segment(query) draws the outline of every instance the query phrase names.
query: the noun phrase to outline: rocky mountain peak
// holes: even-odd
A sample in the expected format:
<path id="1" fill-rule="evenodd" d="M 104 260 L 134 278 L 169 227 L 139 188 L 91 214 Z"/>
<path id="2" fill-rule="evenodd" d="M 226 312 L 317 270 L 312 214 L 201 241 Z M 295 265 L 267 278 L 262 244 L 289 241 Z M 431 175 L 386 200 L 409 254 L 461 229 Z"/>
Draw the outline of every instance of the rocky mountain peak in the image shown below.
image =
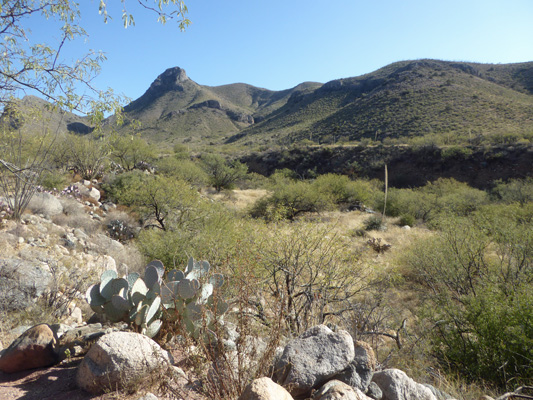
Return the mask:
<path id="1" fill-rule="evenodd" d="M 166 90 L 170 90 L 175 88 L 179 86 L 179 84 L 189 80 L 186 73 L 184 69 L 177 67 L 173 67 L 166 70 L 158 76 L 151 86 L 153 88 L 163 88 Z"/>

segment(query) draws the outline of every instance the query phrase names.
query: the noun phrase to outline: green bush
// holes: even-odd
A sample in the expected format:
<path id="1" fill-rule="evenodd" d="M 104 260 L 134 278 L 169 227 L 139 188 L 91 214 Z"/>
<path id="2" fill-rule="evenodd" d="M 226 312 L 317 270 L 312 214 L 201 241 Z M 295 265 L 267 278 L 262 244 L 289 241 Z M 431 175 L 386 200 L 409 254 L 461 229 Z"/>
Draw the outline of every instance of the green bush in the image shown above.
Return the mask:
<path id="1" fill-rule="evenodd" d="M 208 183 L 208 179 L 205 172 L 198 163 L 188 159 L 179 159 L 175 157 L 162 157 L 155 163 L 158 173 L 169 177 L 173 177 L 187 182 L 196 186 L 202 186 Z"/>
<path id="2" fill-rule="evenodd" d="M 364 223 L 364 227 L 365 231 L 369 231 L 374 230 L 379 231 L 384 230 L 387 228 L 386 227 L 382 220 L 381 216 L 375 215 L 367 219 Z"/>
<path id="3" fill-rule="evenodd" d="M 533 216 L 533 207 L 525 210 L 522 206 L 485 206 L 467 218 L 454 216 L 441 217 L 436 224 L 440 231 L 437 235 L 415 244 L 405 257 L 405 263 L 412 271 L 416 280 L 427 292 L 425 313 L 421 314 L 430 322 L 427 333 L 431 340 L 433 353 L 445 368 L 459 373 L 472 380 L 483 380 L 506 389 L 522 384 L 531 384 L 533 380 L 533 300 L 531 285 L 533 281 L 533 230 L 529 227 Z"/>
<path id="4" fill-rule="evenodd" d="M 116 203 L 119 203 L 125 205 L 131 205 L 133 200 L 130 194 L 131 188 L 139 185 L 145 177 L 144 173 L 138 170 L 134 170 L 134 171 L 123 173 L 116 175 L 111 174 L 105 177 L 101 187 L 105 192 L 108 199 Z"/>
<path id="5" fill-rule="evenodd" d="M 144 163 L 151 164 L 156 158 L 156 152 L 154 146 L 149 145 L 144 139 L 137 135 L 127 135 L 123 136 L 119 135 L 114 135 L 110 137 L 111 154 L 110 155 L 112 160 L 126 171 L 131 171 L 140 163 Z"/>
<path id="6" fill-rule="evenodd" d="M 316 190 L 313 185 L 302 181 L 299 181 L 290 183 L 277 185 L 272 194 L 264 198 L 260 199 L 252 206 L 251 215 L 256 218 L 264 218 L 271 221 L 286 219 L 292 220 L 300 214 L 310 212 L 319 212 L 324 211 L 332 207 L 331 197 L 324 194 Z"/>
<path id="7" fill-rule="evenodd" d="M 360 180 L 352 181 L 346 175 L 328 174 L 324 174 L 315 179 L 312 186 L 325 197 L 330 197 L 330 201 L 335 204 L 346 206 L 367 204 L 372 203 L 377 193 L 378 189 L 374 183 L 366 180 Z"/>
<path id="8" fill-rule="evenodd" d="M 39 182 L 42 187 L 49 190 L 56 190 L 60 191 L 66 187 L 69 183 L 69 177 L 63 173 L 56 170 L 50 170 L 48 171 L 44 171 L 40 178 Z"/>
<path id="9" fill-rule="evenodd" d="M 492 191 L 492 195 L 498 200 L 504 203 L 512 203 L 516 202 L 523 205 L 529 202 L 533 202 L 533 178 L 529 177 L 524 179 L 512 179 L 507 182 L 497 181 Z"/>
<path id="10" fill-rule="evenodd" d="M 208 177 L 209 183 L 219 192 L 223 189 L 231 189 L 237 181 L 244 179 L 248 170 L 247 166 L 235 160 L 231 161 L 225 160 L 222 156 L 208 153 L 201 156 L 201 164 Z"/>
<path id="11" fill-rule="evenodd" d="M 408 226 L 412 227 L 415 225 L 416 221 L 415 217 L 413 215 L 409 214 L 402 214 L 399 219 L 398 224 L 400 226 Z"/>

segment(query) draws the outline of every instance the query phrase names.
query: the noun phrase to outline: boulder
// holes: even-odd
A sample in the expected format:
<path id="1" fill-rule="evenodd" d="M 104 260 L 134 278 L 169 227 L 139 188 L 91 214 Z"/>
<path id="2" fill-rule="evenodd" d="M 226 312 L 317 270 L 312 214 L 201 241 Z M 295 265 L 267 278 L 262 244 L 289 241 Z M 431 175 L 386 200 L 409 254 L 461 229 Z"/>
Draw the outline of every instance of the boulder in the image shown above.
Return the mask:
<path id="1" fill-rule="evenodd" d="M 99 190 L 93 187 L 88 187 L 83 184 L 83 182 L 82 182 L 78 184 L 77 183 L 77 188 L 81 195 L 88 197 L 96 201 L 100 201 L 101 194 Z"/>
<path id="2" fill-rule="evenodd" d="M 310 394 L 311 390 L 320 386 L 347 368 L 354 357 L 354 345 L 353 340 L 349 333 L 345 331 L 334 332 L 323 324 L 309 329 L 299 337 L 290 341 L 275 365 L 274 377 L 277 382 L 287 388 L 294 398 Z"/>
<path id="3" fill-rule="evenodd" d="M 11 259 L 0 259 L 0 303 L 8 310 L 18 310 L 26 308 L 34 302 L 37 298 L 41 296 L 51 283 L 52 277 L 49 271 L 41 264 L 36 262 L 10 258 Z"/>
<path id="4" fill-rule="evenodd" d="M 345 383 L 338 380 L 331 380 L 324 385 L 316 392 L 314 394 L 312 398 L 314 400 L 369 400 L 369 398 L 362 392 L 358 389 L 350 386 Z"/>
<path id="5" fill-rule="evenodd" d="M 61 203 L 58 198 L 53 195 L 49 193 L 43 192 L 35 193 L 30 200 L 27 207 L 28 210 L 35 214 L 42 214 L 49 217 L 61 214 L 63 211 L 63 207 Z"/>
<path id="6" fill-rule="evenodd" d="M 103 393 L 107 390 L 119 390 L 141 380 L 147 375 L 160 368 L 167 368 L 170 364 L 170 359 L 168 353 L 162 350 L 156 342 L 143 335 L 131 332 L 114 332 L 102 336 L 89 350 L 79 367 L 76 378 L 78 386 L 88 392 L 95 394 Z"/>
<path id="7" fill-rule="evenodd" d="M 241 395 L 238 400 L 293 400 L 293 398 L 287 390 L 281 386 L 277 384 L 267 377 L 256 379 L 249 384 L 245 389 Z"/>
<path id="8" fill-rule="evenodd" d="M 55 346 L 57 342 L 55 335 L 49 325 L 45 324 L 40 324 L 29 329 L 16 339 L 2 354 L 0 358 L 0 371 L 7 373 L 13 373 L 52 365 L 57 362 L 57 356 L 55 350 Z"/>
<path id="9" fill-rule="evenodd" d="M 381 390 L 378 385 L 374 382 L 371 382 L 368 387 L 366 393 L 366 395 L 372 399 L 377 400 L 381 400 L 383 396 L 383 394 Z"/>
<path id="10" fill-rule="evenodd" d="M 376 365 L 376 358 L 372 348 L 369 344 L 361 341 L 356 341 L 354 350 L 355 354 L 354 359 L 345 370 L 335 377 L 335 379 L 342 381 L 350 386 L 358 389 L 365 393 L 372 380 L 372 378 Z"/>
<path id="11" fill-rule="evenodd" d="M 383 392 L 382 400 L 408 400 L 412 399 L 423 400 L 438 400 L 431 391 L 431 390 L 425 386 L 416 382 L 407 376 L 403 371 L 396 369 L 389 369 L 374 373 L 372 381 L 376 383 Z"/>

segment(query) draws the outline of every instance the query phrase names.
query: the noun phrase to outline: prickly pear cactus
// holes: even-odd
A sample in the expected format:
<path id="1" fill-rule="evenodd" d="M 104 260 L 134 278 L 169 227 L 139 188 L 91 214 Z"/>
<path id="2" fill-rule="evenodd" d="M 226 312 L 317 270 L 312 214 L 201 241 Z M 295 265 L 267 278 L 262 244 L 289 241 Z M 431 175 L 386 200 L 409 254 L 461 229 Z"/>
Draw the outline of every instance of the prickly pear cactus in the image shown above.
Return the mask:
<path id="1" fill-rule="evenodd" d="M 161 299 L 160 295 L 162 279 L 165 269 L 161 261 L 153 261 L 146 266 L 144 280 L 138 273 L 132 273 L 123 278 L 119 278 L 115 271 L 109 270 L 104 272 L 101 276 L 100 282 L 92 286 L 87 290 L 86 299 L 94 312 L 104 314 L 112 322 L 124 321 L 137 325 L 142 333 L 153 338 L 160 330 L 162 323 L 160 319 L 161 313 Z"/>
<path id="2" fill-rule="evenodd" d="M 179 318 L 187 330 L 194 338 L 198 339 L 202 337 L 207 340 L 213 337 L 215 323 L 221 321 L 224 313 L 229 309 L 228 304 L 214 295 L 214 291 L 222 286 L 225 278 L 220 274 L 209 275 L 211 267 L 207 261 L 196 261 L 190 257 L 185 271 L 173 270 L 168 272 L 167 279 L 161 286 L 161 300 L 167 315 L 171 318 Z"/>
<path id="3" fill-rule="evenodd" d="M 140 332 L 150 337 L 154 337 L 160 330 L 163 322 L 162 317 L 168 318 L 168 322 L 181 320 L 189 333 L 196 339 L 202 338 L 209 340 L 213 337 L 215 324 L 221 321 L 224 313 L 230 308 L 227 303 L 214 294 L 224 283 L 224 278 L 222 274 L 209 274 L 211 267 L 207 261 L 196 261 L 191 257 L 184 271 L 174 270 L 167 272 L 167 281 L 164 281 L 165 267 L 160 261 L 152 261 L 146 267 L 143 279 L 136 273 L 132 273 L 122 278 L 118 277 L 115 271 L 105 271 L 101 276 L 100 282 L 90 287 L 86 293 L 86 299 L 94 312 L 104 314 L 112 322 L 124 321 L 137 326 Z"/>

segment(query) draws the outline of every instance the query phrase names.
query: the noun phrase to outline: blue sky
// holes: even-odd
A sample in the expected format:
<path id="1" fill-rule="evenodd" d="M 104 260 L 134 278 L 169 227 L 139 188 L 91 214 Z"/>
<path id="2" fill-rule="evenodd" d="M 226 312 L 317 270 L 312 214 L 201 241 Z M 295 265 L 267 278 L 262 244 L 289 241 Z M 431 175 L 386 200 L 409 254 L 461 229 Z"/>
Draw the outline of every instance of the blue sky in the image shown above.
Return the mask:
<path id="1" fill-rule="evenodd" d="M 396 61 L 423 58 L 490 63 L 504 63 L 533 61 L 533 0 L 332 0 L 328 2 L 312 0 L 225 0 L 186 0 L 192 25 L 183 33 L 172 21 L 161 27 L 155 20 L 155 16 L 140 9 L 134 0 L 126 2 L 136 21 L 136 26 L 124 29 L 120 17 L 121 6 L 119 0 L 107 0 L 113 5 L 109 10 L 114 19 L 105 25 L 98 13 L 98 1 L 82 0 L 82 26 L 89 32 L 89 42 L 77 44 L 77 51 L 96 49 L 105 52 L 108 59 L 102 66 L 102 72 L 94 83 L 100 88 L 110 87 L 133 99 L 140 97 L 155 78 L 167 68 L 177 66 L 184 68 L 191 79 L 200 84 L 213 86 L 241 82 L 273 90 L 289 89 L 304 81 L 326 82 L 334 79 L 362 75 Z"/>

